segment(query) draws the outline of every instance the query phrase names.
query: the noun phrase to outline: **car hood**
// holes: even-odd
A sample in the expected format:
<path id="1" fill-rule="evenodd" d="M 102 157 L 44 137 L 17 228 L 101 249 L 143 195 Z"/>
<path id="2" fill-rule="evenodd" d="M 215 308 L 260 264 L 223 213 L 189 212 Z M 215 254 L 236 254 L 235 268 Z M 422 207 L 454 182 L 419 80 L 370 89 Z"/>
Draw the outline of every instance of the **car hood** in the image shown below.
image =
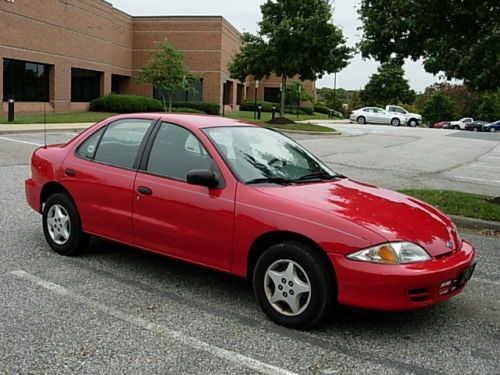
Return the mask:
<path id="1" fill-rule="evenodd" d="M 414 198 L 392 191 L 348 179 L 343 179 L 337 181 L 286 186 L 278 188 L 258 188 L 261 192 L 272 195 L 278 199 L 299 202 L 304 205 L 336 215 L 359 225 L 376 233 L 388 241 L 407 241 L 417 243 L 423 247 L 433 256 L 438 256 L 456 250 L 460 240 L 454 226 L 448 217 L 436 209 Z"/>

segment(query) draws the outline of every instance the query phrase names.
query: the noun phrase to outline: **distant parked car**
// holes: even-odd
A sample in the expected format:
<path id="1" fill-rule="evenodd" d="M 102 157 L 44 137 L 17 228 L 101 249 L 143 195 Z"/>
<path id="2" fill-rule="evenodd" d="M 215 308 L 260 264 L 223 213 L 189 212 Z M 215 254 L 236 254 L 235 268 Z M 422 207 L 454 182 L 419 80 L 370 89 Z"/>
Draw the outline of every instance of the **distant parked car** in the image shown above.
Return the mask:
<path id="1" fill-rule="evenodd" d="M 477 132 L 483 131 L 484 126 L 488 124 L 487 122 L 483 121 L 474 121 L 474 122 L 466 124 L 465 126 L 465 130 L 467 130 Z"/>
<path id="2" fill-rule="evenodd" d="M 389 124 L 395 126 L 399 126 L 406 123 L 406 119 L 404 115 L 397 113 L 390 113 L 381 108 L 373 107 L 366 107 L 353 111 L 350 116 L 350 120 L 359 124 L 365 124 L 369 123 L 378 124 Z"/>
<path id="3" fill-rule="evenodd" d="M 483 127 L 483 131 L 491 132 L 493 133 L 499 131 L 500 131 L 500 120 L 486 125 Z"/>
<path id="4" fill-rule="evenodd" d="M 460 130 L 460 129 L 464 130 L 467 124 L 474 122 L 474 119 L 472 118 L 463 118 L 457 121 L 452 121 L 449 126 L 451 129 Z"/>
<path id="5" fill-rule="evenodd" d="M 387 112 L 395 114 L 399 114 L 404 116 L 406 121 L 405 122 L 407 126 L 414 127 L 418 126 L 421 122 L 423 117 L 419 114 L 409 112 L 405 109 L 399 106 L 391 105 L 387 105 L 386 108 L 385 108 Z"/>
<path id="6" fill-rule="evenodd" d="M 436 123 L 433 127 L 437 129 L 447 129 L 449 127 L 450 123 L 450 121 L 443 121 Z"/>

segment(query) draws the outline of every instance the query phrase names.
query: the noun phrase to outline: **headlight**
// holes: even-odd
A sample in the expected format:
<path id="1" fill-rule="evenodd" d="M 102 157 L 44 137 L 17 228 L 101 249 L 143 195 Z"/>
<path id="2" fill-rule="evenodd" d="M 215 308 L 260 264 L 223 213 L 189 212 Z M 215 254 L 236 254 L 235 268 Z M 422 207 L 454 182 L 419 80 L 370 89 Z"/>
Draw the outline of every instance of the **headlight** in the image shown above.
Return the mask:
<path id="1" fill-rule="evenodd" d="M 421 262 L 426 261 L 431 259 L 428 253 L 419 245 L 409 242 L 397 242 L 393 243 L 386 243 L 375 246 L 347 255 L 347 258 L 352 260 L 384 264 L 403 264 Z"/>

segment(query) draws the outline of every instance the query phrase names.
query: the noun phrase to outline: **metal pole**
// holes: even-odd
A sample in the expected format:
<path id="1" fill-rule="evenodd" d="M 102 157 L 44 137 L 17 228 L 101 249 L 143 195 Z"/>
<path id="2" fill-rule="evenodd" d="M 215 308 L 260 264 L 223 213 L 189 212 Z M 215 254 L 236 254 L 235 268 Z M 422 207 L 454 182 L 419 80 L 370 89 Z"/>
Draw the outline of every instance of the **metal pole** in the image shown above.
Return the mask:
<path id="1" fill-rule="evenodd" d="M 334 75 L 334 105 L 336 105 L 336 99 L 337 101 L 336 94 L 337 78 L 337 72 L 335 72 Z M 335 109 L 334 107 L 333 109 Z"/>
<path id="2" fill-rule="evenodd" d="M 13 122 L 15 119 L 15 102 L 13 98 L 10 98 L 8 101 L 8 120 L 9 122 Z"/>

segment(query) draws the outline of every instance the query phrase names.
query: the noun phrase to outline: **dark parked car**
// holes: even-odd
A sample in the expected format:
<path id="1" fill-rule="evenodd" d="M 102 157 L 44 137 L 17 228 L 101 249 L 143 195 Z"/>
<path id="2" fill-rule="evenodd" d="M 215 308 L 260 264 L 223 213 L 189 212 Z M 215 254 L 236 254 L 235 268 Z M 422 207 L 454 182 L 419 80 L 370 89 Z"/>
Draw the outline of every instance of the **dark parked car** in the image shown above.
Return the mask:
<path id="1" fill-rule="evenodd" d="M 500 131 L 500 120 L 486 125 L 484 126 L 483 131 L 492 132 L 492 133 Z"/>
<path id="2" fill-rule="evenodd" d="M 474 121 L 474 122 L 466 124 L 465 126 L 465 130 L 473 131 L 477 132 L 479 131 L 483 131 L 484 126 L 488 124 L 487 122 L 483 121 Z"/>

